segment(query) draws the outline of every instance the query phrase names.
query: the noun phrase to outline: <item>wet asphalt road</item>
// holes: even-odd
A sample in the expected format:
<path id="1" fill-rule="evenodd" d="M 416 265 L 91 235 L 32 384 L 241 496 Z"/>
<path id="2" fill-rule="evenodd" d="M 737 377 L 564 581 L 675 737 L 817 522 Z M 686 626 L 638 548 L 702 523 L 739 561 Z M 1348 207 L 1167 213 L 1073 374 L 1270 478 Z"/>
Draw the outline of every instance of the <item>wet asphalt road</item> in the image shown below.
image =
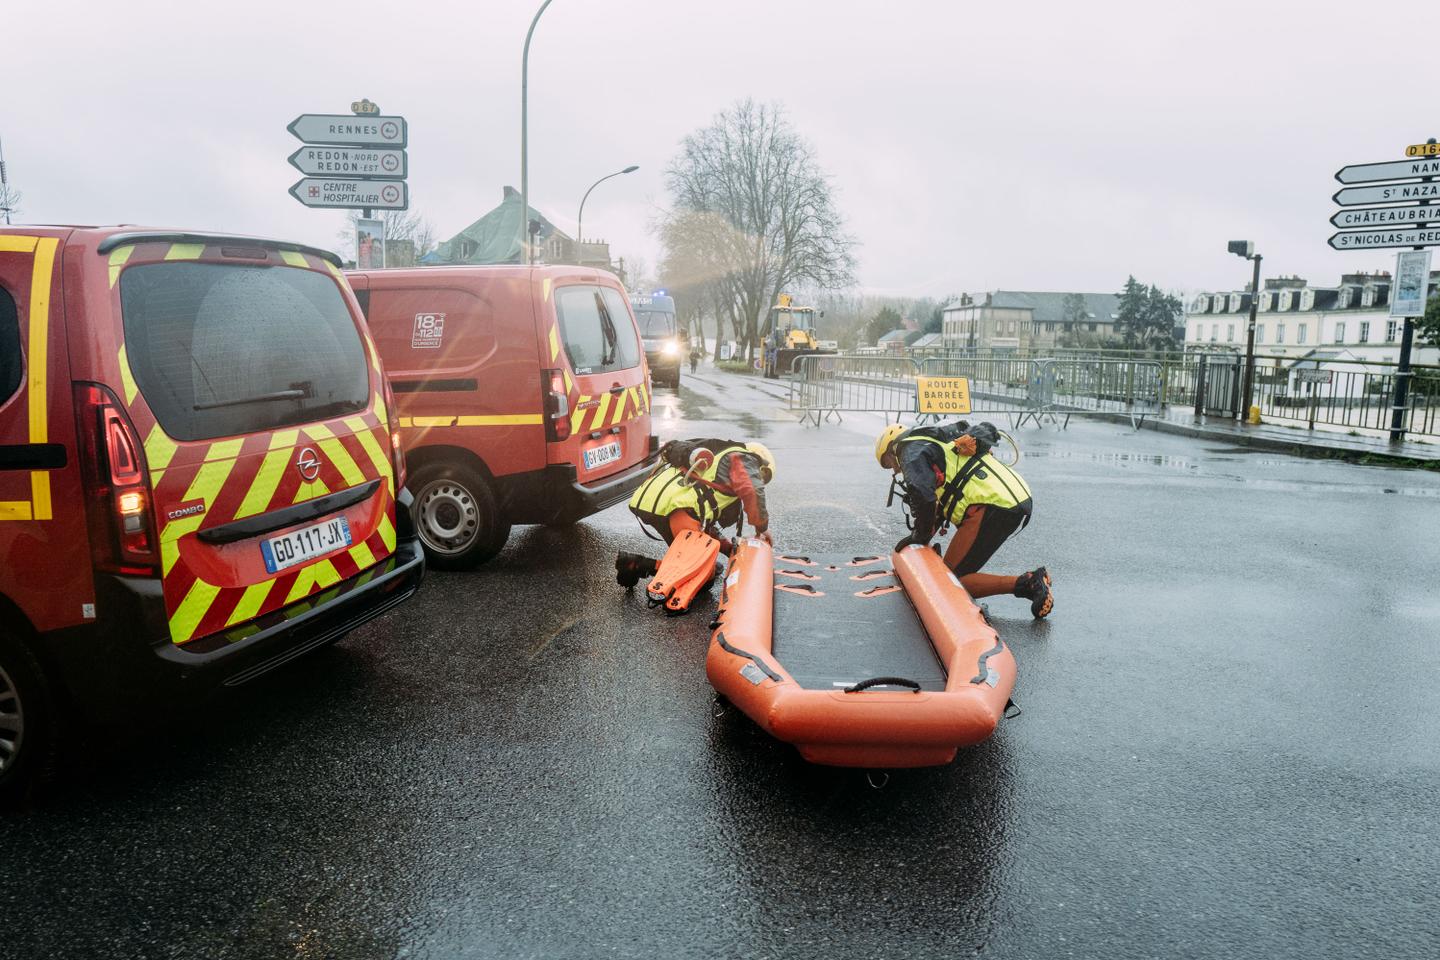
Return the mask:
<path id="1" fill-rule="evenodd" d="M 499 560 L 472 574 L 432 574 L 415 600 L 332 649 L 150 729 L 112 729 L 80 749 L 73 773 L 46 807 L 0 820 L 0 955 L 19 957 L 1305 957 L 1419 958 L 1440 955 L 1440 697 L 1436 683 L 1440 629 L 1440 475 L 1255 454 L 1108 424 L 1073 423 L 1068 431 L 1025 429 L 1021 469 L 1038 495 L 1035 522 L 994 558 L 996 573 L 1048 564 L 1058 592 L 1053 619 L 1036 625 L 1019 599 L 993 598 L 988 606 L 1019 661 L 1019 716 L 947 768 L 896 773 L 878 790 L 861 773 L 813 768 L 716 702 L 702 672 L 708 610 L 668 621 L 616 588 L 609 566 L 617 548 L 653 549 L 622 507 L 563 532 L 521 527 Z M 879 416 L 807 431 L 786 416 L 777 385 L 711 372 L 655 399 L 661 435 L 758 435 L 778 453 L 781 474 L 770 492 L 779 544 L 793 550 L 879 552 L 904 535 L 870 451 Z"/>

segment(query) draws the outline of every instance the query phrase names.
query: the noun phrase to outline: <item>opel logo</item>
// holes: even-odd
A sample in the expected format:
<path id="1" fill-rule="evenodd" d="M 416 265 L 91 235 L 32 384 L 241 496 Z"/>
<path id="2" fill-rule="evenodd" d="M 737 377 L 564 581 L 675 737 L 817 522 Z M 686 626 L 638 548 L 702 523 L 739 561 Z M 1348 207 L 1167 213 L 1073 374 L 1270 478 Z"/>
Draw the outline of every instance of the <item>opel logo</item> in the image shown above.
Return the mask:
<path id="1" fill-rule="evenodd" d="M 300 451 L 295 462 L 296 467 L 303 479 L 312 483 L 318 476 L 321 468 L 322 462 L 313 448 L 307 447 Z"/>

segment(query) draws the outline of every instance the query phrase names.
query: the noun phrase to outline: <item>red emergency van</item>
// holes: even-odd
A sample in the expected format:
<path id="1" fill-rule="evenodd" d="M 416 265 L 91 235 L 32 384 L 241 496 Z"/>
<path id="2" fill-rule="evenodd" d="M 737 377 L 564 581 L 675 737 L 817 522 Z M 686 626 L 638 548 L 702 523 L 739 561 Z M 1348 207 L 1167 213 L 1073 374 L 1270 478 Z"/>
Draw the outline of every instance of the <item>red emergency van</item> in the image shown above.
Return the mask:
<path id="1" fill-rule="evenodd" d="M 294 244 L 242 237 L 128 228 L 0 227 L 0 794 L 17 795 L 51 767 L 64 721 L 75 709 L 106 719 L 130 706 L 164 707 L 177 694 L 205 683 L 240 684 L 337 637 L 412 595 L 424 570 L 423 555 L 410 527 L 393 409 L 380 362 L 334 254 Z"/>
<path id="2" fill-rule="evenodd" d="M 348 272 L 397 398 L 401 439 L 409 467 L 415 525 L 432 565 L 452 570 L 474 566 L 501 551 L 513 524 L 567 524 L 628 498 L 655 463 L 659 443 L 650 430 L 650 380 L 641 341 L 623 285 L 610 273 L 572 266 L 473 266 Z"/>

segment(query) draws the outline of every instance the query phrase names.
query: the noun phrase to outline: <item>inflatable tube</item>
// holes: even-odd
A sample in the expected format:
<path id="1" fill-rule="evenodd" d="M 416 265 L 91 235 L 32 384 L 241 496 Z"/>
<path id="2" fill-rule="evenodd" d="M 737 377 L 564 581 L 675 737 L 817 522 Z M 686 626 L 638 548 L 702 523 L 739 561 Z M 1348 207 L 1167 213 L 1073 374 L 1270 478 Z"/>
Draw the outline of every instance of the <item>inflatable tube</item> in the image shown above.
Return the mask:
<path id="1" fill-rule="evenodd" d="M 726 578 L 706 660 L 707 677 L 714 688 L 771 735 L 795 745 L 806 760 L 818 764 L 876 769 L 942 765 L 952 761 L 958 749 L 987 740 L 1003 714 L 1015 681 L 1017 667 L 1010 651 L 938 555 L 922 546 L 911 546 L 889 558 L 824 558 L 773 554 L 771 546 L 751 538 L 738 544 Z"/>

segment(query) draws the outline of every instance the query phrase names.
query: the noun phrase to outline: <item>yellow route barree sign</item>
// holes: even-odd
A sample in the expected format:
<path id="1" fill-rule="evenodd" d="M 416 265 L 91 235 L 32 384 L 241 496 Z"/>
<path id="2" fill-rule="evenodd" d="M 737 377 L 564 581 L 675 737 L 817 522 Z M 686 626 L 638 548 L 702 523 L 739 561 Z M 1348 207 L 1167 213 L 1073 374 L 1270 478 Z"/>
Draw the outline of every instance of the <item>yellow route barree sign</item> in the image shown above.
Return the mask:
<path id="1" fill-rule="evenodd" d="M 1440 156 L 1440 143 L 1426 143 L 1407 146 L 1406 151 L 1406 156 L 1411 158 L 1415 157 L 1436 156 Z"/>
<path id="2" fill-rule="evenodd" d="M 917 378 L 917 412 L 922 413 L 949 414 L 967 414 L 971 412 L 969 385 L 968 377 L 922 377 Z"/>

